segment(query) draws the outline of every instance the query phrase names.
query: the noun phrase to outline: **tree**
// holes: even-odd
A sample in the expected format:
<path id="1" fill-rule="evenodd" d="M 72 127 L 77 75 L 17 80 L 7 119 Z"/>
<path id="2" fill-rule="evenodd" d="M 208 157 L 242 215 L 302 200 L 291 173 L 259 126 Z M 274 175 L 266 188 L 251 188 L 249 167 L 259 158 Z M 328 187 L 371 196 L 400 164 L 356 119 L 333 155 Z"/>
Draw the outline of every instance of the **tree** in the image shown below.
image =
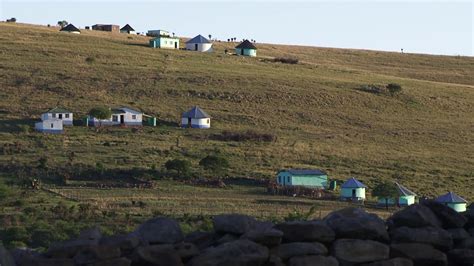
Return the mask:
<path id="1" fill-rule="evenodd" d="M 185 160 L 178 159 L 174 159 L 172 160 L 168 160 L 165 164 L 166 169 L 170 171 L 176 171 L 180 176 L 183 175 L 187 175 L 190 171 L 191 167 L 191 163 L 189 161 Z"/>
<path id="2" fill-rule="evenodd" d="M 218 172 L 224 169 L 229 167 L 229 163 L 227 159 L 223 157 L 214 155 L 208 155 L 199 162 L 199 165 L 203 167 L 204 169 Z"/>
<path id="3" fill-rule="evenodd" d="M 101 127 L 102 123 L 101 121 L 105 119 L 109 119 L 111 117 L 112 113 L 110 109 L 106 107 L 94 107 L 96 108 L 92 108 L 89 112 L 89 115 L 99 120 L 99 127 Z"/>
<path id="4" fill-rule="evenodd" d="M 372 192 L 372 195 L 377 197 L 379 199 L 385 198 L 385 205 L 388 210 L 388 200 L 392 198 L 396 200 L 398 200 L 399 195 L 397 186 L 394 183 L 385 181 L 376 185 Z"/>
<path id="5" fill-rule="evenodd" d="M 387 88 L 389 92 L 392 96 L 402 91 L 402 89 L 401 85 L 400 85 L 396 83 L 391 83 L 387 85 Z"/>
<path id="6" fill-rule="evenodd" d="M 11 18 L 6 20 L 6 22 L 9 22 L 14 23 L 18 20 L 14 17 Z"/>
<path id="7" fill-rule="evenodd" d="M 63 21 L 59 21 L 58 20 L 57 25 L 61 27 L 61 29 L 65 27 L 69 24 L 66 20 L 61 20 Z"/>
<path id="8" fill-rule="evenodd" d="M 212 35 L 210 34 L 208 36 L 210 41 L 212 39 Z"/>

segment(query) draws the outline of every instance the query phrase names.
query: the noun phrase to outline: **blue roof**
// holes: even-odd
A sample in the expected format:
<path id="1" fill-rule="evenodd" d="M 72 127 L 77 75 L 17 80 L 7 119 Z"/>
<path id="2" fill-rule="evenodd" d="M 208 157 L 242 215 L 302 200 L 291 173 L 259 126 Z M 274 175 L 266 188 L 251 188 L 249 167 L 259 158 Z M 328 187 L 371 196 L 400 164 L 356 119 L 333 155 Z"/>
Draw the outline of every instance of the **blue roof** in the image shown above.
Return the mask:
<path id="1" fill-rule="evenodd" d="M 362 183 L 353 177 L 352 177 L 346 181 L 346 182 L 341 185 L 341 188 L 366 188 L 366 186 Z"/>
<path id="2" fill-rule="evenodd" d="M 291 174 L 292 175 L 325 175 L 327 174 L 323 171 L 318 169 L 287 169 L 279 171 L 282 172 L 287 172 Z"/>
<path id="3" fill-rule="evenodd" d="M 211 43 L 210 41 L 201 35 L 199 35 L 187 41 L 186 43 Z"/>
<path id="4" fill-rule="evenodd" d="M 182 114 L 182 117 L 187 118 L 194 118 L 198 119 L 205 118 L 210 118 L 210 116 L 203 110 L 197 106 L 195 106 L 190 110 Z"/>
<path id="5" fill-rule="evenodd" d="M 448 193 L 437 198 L 435 201 L 442 203 L 467 203 L 467 201 L 459 196 L 452 192 L 448 192 Z"/>

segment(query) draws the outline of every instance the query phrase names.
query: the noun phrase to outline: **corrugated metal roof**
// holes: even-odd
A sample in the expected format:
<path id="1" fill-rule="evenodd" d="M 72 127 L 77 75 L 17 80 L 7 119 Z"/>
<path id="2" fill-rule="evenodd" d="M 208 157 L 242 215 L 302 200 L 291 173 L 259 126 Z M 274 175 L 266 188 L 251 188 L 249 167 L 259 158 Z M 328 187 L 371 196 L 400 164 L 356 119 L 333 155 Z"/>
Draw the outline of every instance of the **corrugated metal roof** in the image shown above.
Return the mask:
<path id="1" fill-rule="evenodd" d="M 255 49 L 255 50 L 257 49 L 255 45 L 253 44 L 248 40 L 244 40 L 244 41 L 235 47 L 235 48 L 242 49 Z"/>
<path id="2" fill-rule="evenodd" d="M 285 171 L 291 174 L 292 175 L 325 175 L 327 174 L 323 171 L 318 169 L 285 169 L 280 171 L 281 172 L 285 172 Z"/>
<path id="3" fill-rule="evenodd" d="M 362 183 L 353 177 L 352 177 L 349 179 L 341 185 L 341 188 L 366 188 L 366 186 Z"/>
<path id="4" fill-rule="evenodd" d="M 405 196 L 417 196 L 416 193 L 413 192 L 397 182 L 395 182 L 396 185 L 398 189 L 400 195 Z"/>
<path id="5" fill-rule="evenodd" d="M 80 32 L 80 30 L 72 24 L 68 24 L 68 25 L 60 30 L 61 31 L 66 31 L 71 32 L 75 31 Z"/>
<path id="6" fill-rule="evenodd" d="M 187 41 L 186 43 L 211 43 L 210 41 L 201 35 L 199 35 Z"/>
<path id="7" fill-rule="evenodd" d="M 452 192 L 448 192 L 448 193 L 437 198 L 435 201 L 443 203 L 467 203 L 467 201 L 459 196 Z"/>
<path id="8" fill-rule="evenodd" d="M 195 106 L 190 110 L 188 111 L 183 113 L 182 116 L 184 118 L 193 118 L 197 119 L 204 118 L 210 118 L 210 116 L 203 110 L 197 106 Z"/>

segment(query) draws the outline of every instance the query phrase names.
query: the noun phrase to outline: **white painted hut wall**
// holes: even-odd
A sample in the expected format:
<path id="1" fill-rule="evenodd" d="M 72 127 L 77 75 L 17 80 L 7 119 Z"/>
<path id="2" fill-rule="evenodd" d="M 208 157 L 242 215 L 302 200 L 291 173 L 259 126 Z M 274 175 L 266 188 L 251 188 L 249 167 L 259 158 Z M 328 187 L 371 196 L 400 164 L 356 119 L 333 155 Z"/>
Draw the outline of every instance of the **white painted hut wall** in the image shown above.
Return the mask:
<path id="1" fill-rule="evenodd" d="M 213 51 L 212 47 L 212 43 L 197 43 L 198 46 L 198 50 L 197 51 L 202 52 L 211 52 Z M 196 50 L 195 47 L 196 43 L 186 43 L 186 49 L 189 50 L 196 51 Z"/>
<path id="2" fill-rule="evenodd" d="M 192 125 L 197 125 L 203 127 L 210 127 L 210 118 L 204 118 L 198 119 L 194 118 L 190 120 Z M 209 124 L 208 122 L 209 120 Z"/>
<path id="3" fill-rule="evenodd" d="M 41 120 L 47 120 L 56 119 L 61 120 L 66 122 L 66 124 L 72 125 L 73 121 L 73 113 L 61 113 L 63 118 L 59 119 L 59 113 L 56 113 L 54 118 L 53 116 L 53 113 L 43 113 L 41 116 Z M 66 119 L 66 114 L 69 114 L 69 117 L 67 118 Z"/>

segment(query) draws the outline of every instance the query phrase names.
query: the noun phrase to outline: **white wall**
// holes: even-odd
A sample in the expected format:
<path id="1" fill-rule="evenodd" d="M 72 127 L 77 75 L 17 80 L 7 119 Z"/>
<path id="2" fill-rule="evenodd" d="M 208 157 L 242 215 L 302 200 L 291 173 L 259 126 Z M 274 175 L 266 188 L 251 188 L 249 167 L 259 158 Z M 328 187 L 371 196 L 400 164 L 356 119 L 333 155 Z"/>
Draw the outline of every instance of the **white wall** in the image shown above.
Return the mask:
<path id="1" fill-rule="evenodd" d="M 211 52 L 213 51 L 212 47 L 212 43 L 198 43 L 198 49 L 197 51 L 202 52 Z M 195 43 L 186 43 L 186 48 L 187 50 L 196 51 L 196 50 Z"/>
<path id="2" fill-rule="evenodd" d="M 61 120 L 53 119 L 48 119 L 50 120 L 45 120 L 35 123 L 35 129 L 42 131 L 43 130 L 63 130 L 63 123 Z"/>
<path id="3" fill-rule="evenodd" d="M 56 113 L 43 113 L 41 116 L 41 120 L 49 120 L 54 119 L 62 120 L 64 125 L 72 125 L 73 123 L 73 113 L 60 113 L 62 114 Z M 60 114 L 62 118 L 60 119 Z M 69 115 L 68 116 L 68 117 L 65 116 Z"/>

